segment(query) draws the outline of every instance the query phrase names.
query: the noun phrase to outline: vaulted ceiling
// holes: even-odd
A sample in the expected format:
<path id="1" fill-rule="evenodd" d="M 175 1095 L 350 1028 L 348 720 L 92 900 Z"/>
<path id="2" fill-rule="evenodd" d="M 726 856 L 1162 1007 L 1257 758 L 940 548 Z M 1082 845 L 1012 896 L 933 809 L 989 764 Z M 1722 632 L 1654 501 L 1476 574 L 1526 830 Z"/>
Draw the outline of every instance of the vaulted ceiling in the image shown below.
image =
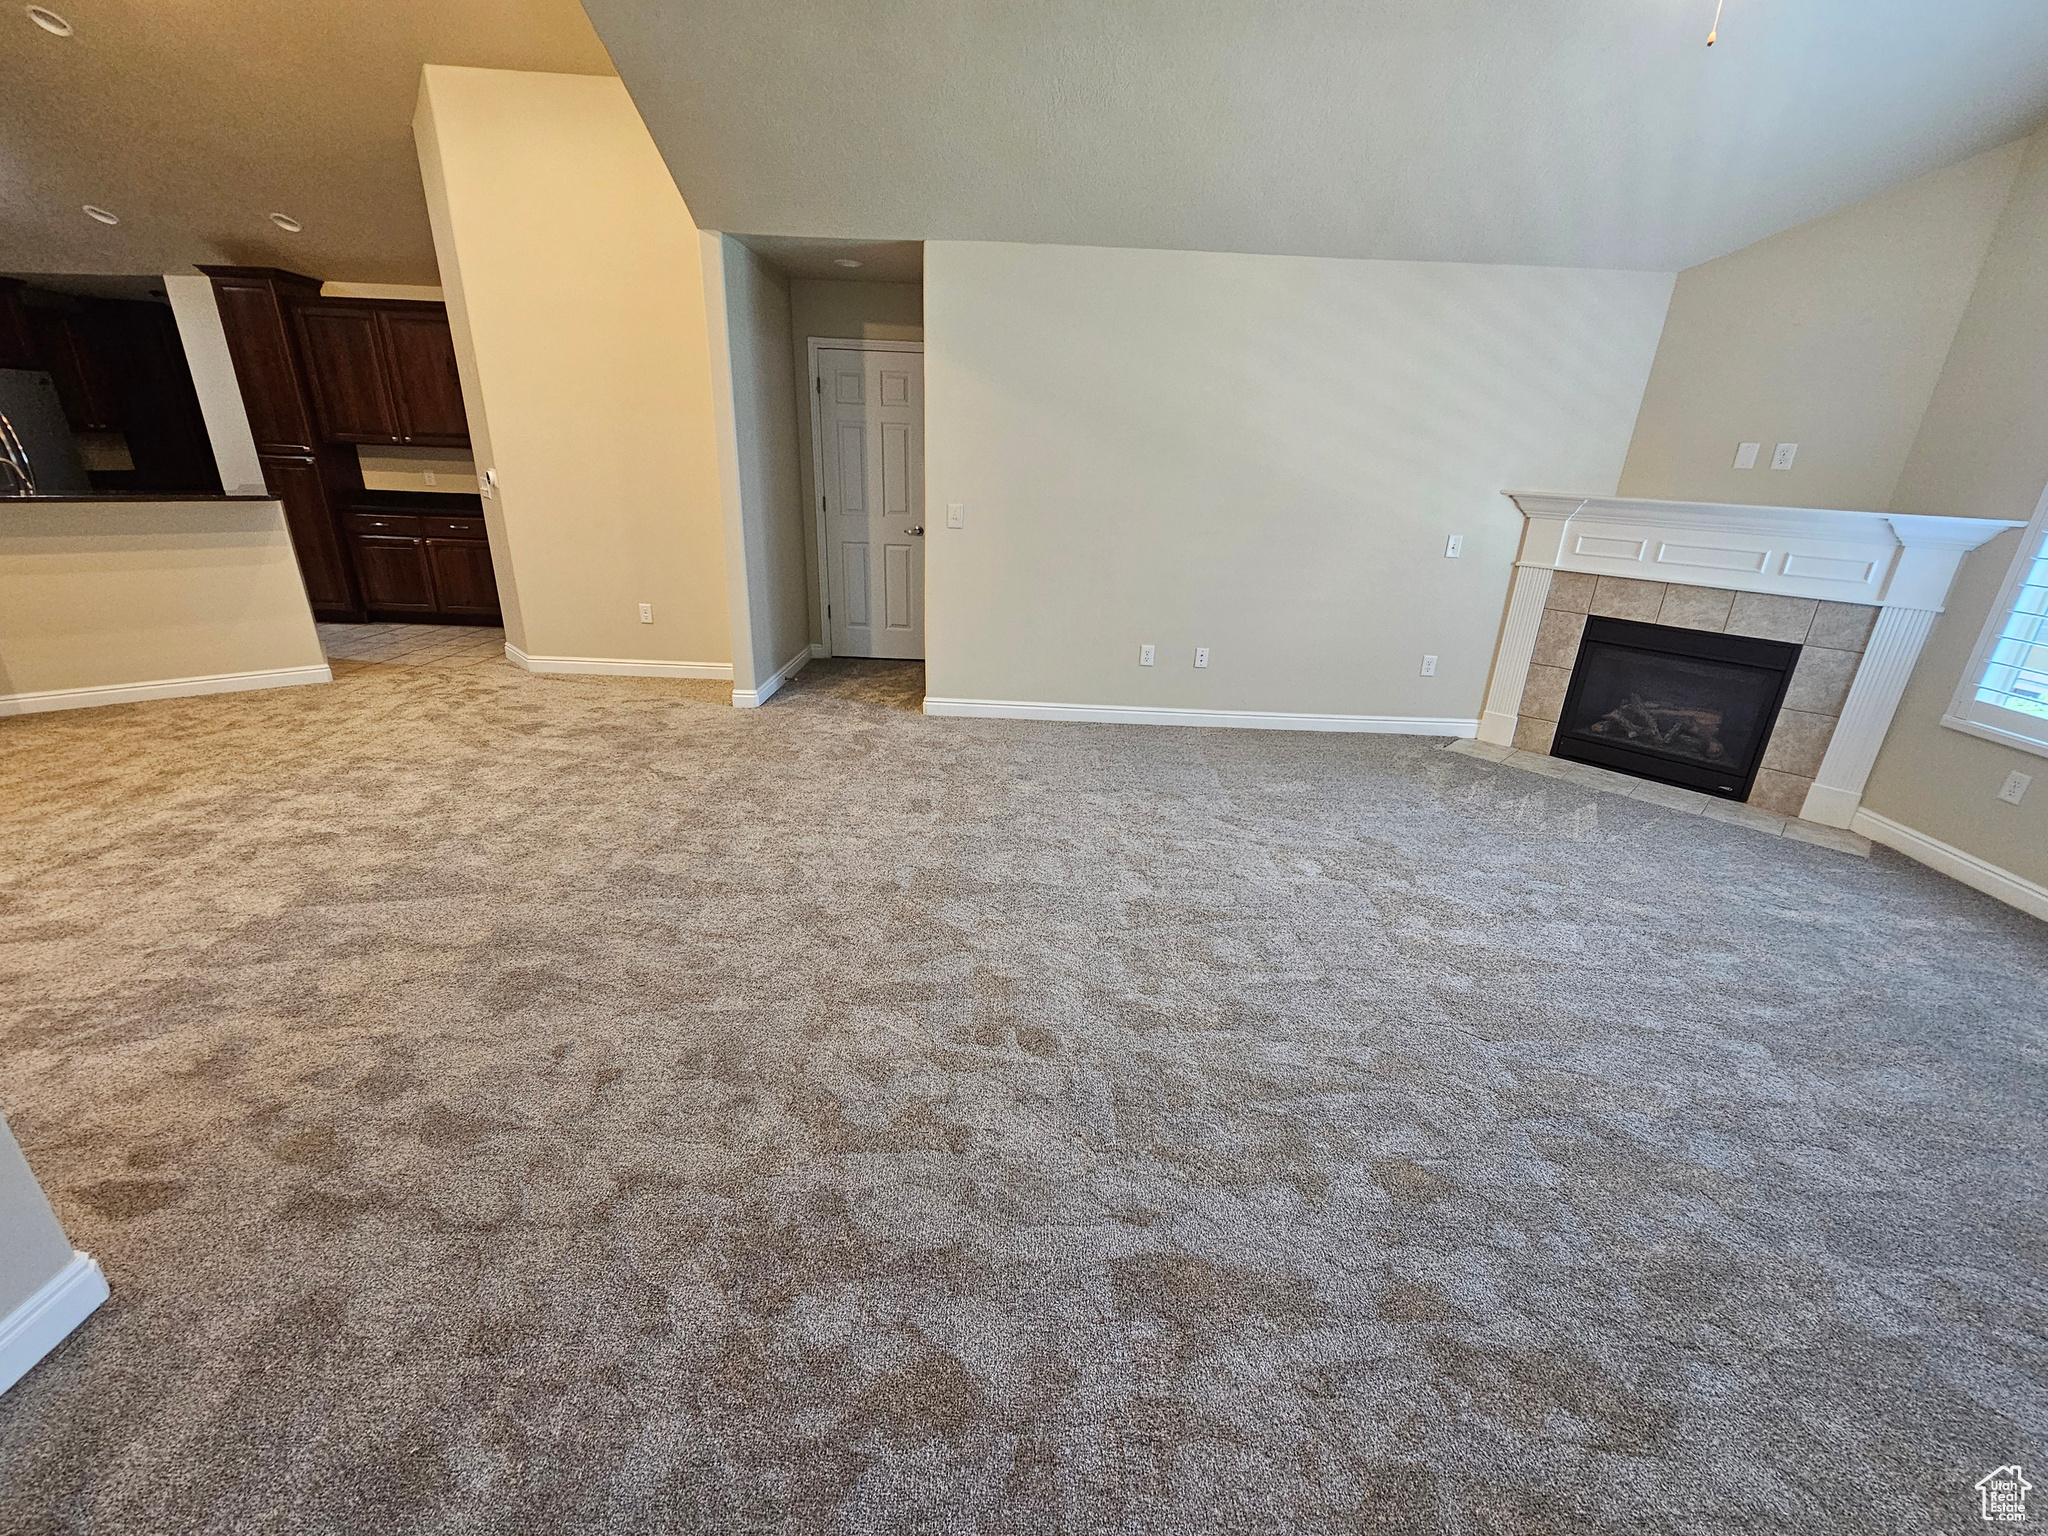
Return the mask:
<path id="1" fill-rule="evenodd" d="M 1727 0 L 1716 47 L 1705 46 L 1715 0 L 584 0 L 700 225 L 750 233 L 867 238 L 956 238 L 1678 270 L 2020 135 L 2048 114 L 2048 3 L 2023 0 Z"/>
<path id="2" fill-rule="evenodd" d="M 279 0 L 255 5 L 216 0 L 41 0 L 73 27 L 67 38 L 37 28 L 19 3 L 0 8 L 0 270 L 51 273 L 165 273 L 199 262 L 276 264 L 320 277 L 372 282 L 435 283 L 437 270 L 411 131 L 421 65 L 428 62 L 576 73 L 611 73 L 610 61 L 576 0 Z M 81 212 L 88 202 L 116 213 L 121 223 L 103 227 Z M 268 220 L 277 211 L 304 225 L 289 235 Z"/>
<path id="3" fill-rule="evenodd" d="M 624 75 L 700 224 L 755 235 L 868 240 L 997 239 L 1309 254 L 1682 268 L 2026 132 L 2048 113 L 2048 5 L 2039 0 L 1728 0 L 1717 47 L 1703 47 L 1714 0 L 586 0 L 590 20 L 574 0 L 302 0 L 258 6 L 210 0 L 46 0 L 74 25 L 66 39 L 36 29 L 17 4 L 0 11 L 0 271 L 139 273 L 210 261 L 268 262 L 353 281 L 435 282 L 435 265 L 409 129 L 421 63 Z M 119 226 L 92 223 L 86 202 L 116 211 Z M 273 211 L 303 222 L 294 236 L 268 222 Z"/>

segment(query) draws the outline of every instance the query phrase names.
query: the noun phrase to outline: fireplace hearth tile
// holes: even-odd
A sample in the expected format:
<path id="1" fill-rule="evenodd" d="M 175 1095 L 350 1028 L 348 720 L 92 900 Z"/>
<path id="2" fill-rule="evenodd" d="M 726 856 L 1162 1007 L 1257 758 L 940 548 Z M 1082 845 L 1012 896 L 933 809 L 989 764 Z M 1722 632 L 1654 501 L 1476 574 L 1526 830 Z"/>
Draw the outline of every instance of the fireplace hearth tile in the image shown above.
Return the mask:
<path id="1" fill-rule="evenodd" d="M 1782 835 L 1790 839 L 1866 858 L 1870 856 L 1871 844 L 1868 839 L 1852 832 L 1806 821 L 1795 819 L 1787 822 Z"/>
<path id="2" fill-rule="evenodd" d="M 1701 815 L 1706 806 L 1714 797 L 1680 786 L 1647 780 L 1635 780 L 1629 793 L 1632 798 L 1659 805 L 1669 809 Z"/>
<path id="3" fill-rule="evenodd" d="M 1590 611 L 1599 616 L 1641 622 L 1655 622 L 1665 596 L 1666 584 L 1621 577 L 1599 576 Z"/>
<path id="4" fill-rule="evenodd" d="M 1834 717 L 1839 715 L 1847 698 L 1862 657 L 1857 651 L 1829 649 L 1810 643 L 1803 648 L 1787 691 L 1783 707 Z"/>
<path id="5" fill-rule="evenodd" d="M 1869 857 L 1870 842 L 1854 834 L 1807 822 L 1754 805 L 1734 802 L 1654 781 L 1642 780 L 1546 755 L 1465 740 L 1448 742 L 1445 749 L 1486 762 L 1488 766 L 1526 771 L 1596 792 L 1607 793 L 1682 813 L 1701 815 L 1766 835 L 1780 836 L 1861 857 Z M 1793 779 L 1802 789 L 1807 781 Z"/>
<path id="6" fill-rule="evenodd" d="M 1570 669 L 1575 663 L 1587 616 L 1583 611 L 1547 610 L 1540 621 L 1532 656 L 1532 664 Z"/>
<path id="7" fill-rule="evenodd" d="M 1666 591 L 1656 622 L 1665 626 L 1717 632 L 1725 629 L 1735 595 L 1733 591 L 1678 584 L 1672 584 Z"/>
<path id="8" fill-rule="evenodd" d="M 1866 648 L 1880 610 L 1874 606 L 1826 601 L 1820 601 L 1806 641 L 1810 645 L 1861 654 Z"/>
<path id="9" fill-rule="evenodd" d="M 1807 638 L 1818 605 L 1815 599 L 1744 592 L 1736 595 L 1725 630 L 1727 634 L 1802 644 Z"/>
<path id="10" fill-rule="evenodd" d="M 1710 797 L 1708 802 L 1702 809 L 1702 814 L 1708 818 L 1727 822 L 1775 834 L 1782 834 L 1788 818 L 1752 805 Z"/>
<path id="11" fill-rule="evenodd" d="M 1545 609 L 1575 612 L 1583 614 L 1590 610 L 1599 577 L 1586 573 L 1557 571 L 1552 574 L 1550 587 L 1545 599 Z"/>
<path id="12" fill-rule="evenodd" d="M 1811 778 L 1817 774 L 1836 725 L 1835 716 L 1784 708 L 1780 713 L 1761 762 L 1762 769 Z"/>

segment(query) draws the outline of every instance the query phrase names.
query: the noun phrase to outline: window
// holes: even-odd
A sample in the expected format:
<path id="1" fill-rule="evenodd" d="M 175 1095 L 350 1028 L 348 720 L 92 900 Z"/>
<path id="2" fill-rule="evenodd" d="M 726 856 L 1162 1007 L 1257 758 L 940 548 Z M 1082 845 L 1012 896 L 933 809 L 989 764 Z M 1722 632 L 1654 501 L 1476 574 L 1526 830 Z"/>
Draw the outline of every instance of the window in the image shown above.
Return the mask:
<path id="1" fill-rule="evenodd" d="M 1943 723 L 1956 729 L 2048 755 L 2048 493 L 2044 493 L 1967 669 Z"/>

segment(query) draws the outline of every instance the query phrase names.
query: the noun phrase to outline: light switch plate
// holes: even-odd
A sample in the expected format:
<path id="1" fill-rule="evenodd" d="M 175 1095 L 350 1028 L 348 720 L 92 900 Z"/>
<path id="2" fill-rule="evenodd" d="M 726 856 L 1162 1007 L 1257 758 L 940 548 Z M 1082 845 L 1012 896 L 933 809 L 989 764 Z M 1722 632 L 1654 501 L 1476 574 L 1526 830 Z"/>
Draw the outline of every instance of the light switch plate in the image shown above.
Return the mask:
<path id="1" fill-rule="evenodd" d="M 1773 470 L 1788 470 L 1792 467 L 1799 445 L 1795 443 L 1778 443 L 1770 463 Z"/>
<path id="2" fill-rule="evenodd" d="M 1742 470 L 1755 469 L 1761 446 L 1760 442 L 1745 442 L 1739 444 L 1733 467 Z"/>
<path id="3" fill-rule="evenodd" d="M 1455 559 L 1461 557 L 1463 540 L 1462 535 L 1452 535 L 1448 538 L 1445 552 L 1446 558 Z"/>
<path id="4" fill-rule="evenodd" d="M 2020 804 L 2031 782 L 2031 776 L 2018 771 L 2014 771 L 2009 774 L 1998 792 L 1998 799 L 2014 805 Z"/>
<path id="5" fill-rule="evenodd" d="M 964 527 L 964 504 L 958 503 L 948 503 L 947 508 L 947 527 L 956 529 Z"/>

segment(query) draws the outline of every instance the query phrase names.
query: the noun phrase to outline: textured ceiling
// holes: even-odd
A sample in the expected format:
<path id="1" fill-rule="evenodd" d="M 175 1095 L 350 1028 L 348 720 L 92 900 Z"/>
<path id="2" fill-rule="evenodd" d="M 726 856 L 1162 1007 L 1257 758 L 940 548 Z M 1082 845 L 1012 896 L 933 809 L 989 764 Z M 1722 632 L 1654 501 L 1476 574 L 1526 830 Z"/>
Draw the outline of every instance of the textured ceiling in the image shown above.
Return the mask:
<path id="1" fill-rule="evenodd" d="M 1717 47 L 1704 47 L 1714 0 L 585 0 L 701 226 L 812 237 L 981 239 L 1328 255 L 1681 269 L 2017 136 L 2048 114 L 2048 4 L 2040 0 L 1728 0 Z"/>
<path id="2" fill-rule="evenodd" d="M 411 131 L 421 65 L 426 62 L 576 73 L 611 73 L 611 64 L 576 0 L 282 0 L 256 5 L 210 0 L 44 0 L 73 24 L 73 36 L 59 39 L 34 26 L 17 3 L 0 11 L 0 269 L 79 273 L 164 273 L 198 262 L 277 264 L 323 278 L 430 284 L 439 281 Z M 103 227 L 81 213 L 87 202 L 115 211 L 122 223 Z M 297 218 L 304 232 L 289 236 L 268 222 L 273 211 Z"/>

